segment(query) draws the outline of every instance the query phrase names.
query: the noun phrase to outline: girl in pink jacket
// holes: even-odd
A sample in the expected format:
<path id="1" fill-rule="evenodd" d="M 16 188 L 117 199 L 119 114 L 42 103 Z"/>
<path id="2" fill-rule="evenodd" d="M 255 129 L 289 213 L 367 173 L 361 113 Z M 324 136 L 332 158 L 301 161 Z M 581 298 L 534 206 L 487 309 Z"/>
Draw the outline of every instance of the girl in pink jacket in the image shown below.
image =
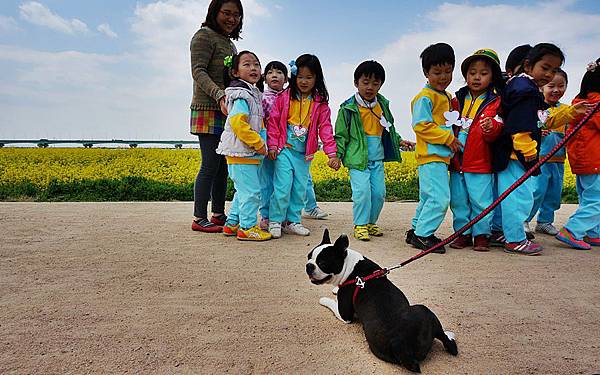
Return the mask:
<path id="1" fill-rule="evenodd" d="M 290 62 L 291 77 L 289 87 L 278 96 L 270 114 L 267 127 L 268 158 L 275 161 L 273 184 L 274 189 L 269 208 L 269 230 L 274 238 L 280 238 L 282 233 L 306 236 L 311 232 L 301 224 L 301 212 L 304 205 L 310 165 L 315 153 L 318 149 L 318 139 L 322 140 L 324 152 L 329 156 L 329 167 L 338 170 L 342 162 L 336 157 L 337 150 L 330 117 L 331 113 L 328 103 L 328 95 L 320 62 L 315 55 L 305 54 Z"/>

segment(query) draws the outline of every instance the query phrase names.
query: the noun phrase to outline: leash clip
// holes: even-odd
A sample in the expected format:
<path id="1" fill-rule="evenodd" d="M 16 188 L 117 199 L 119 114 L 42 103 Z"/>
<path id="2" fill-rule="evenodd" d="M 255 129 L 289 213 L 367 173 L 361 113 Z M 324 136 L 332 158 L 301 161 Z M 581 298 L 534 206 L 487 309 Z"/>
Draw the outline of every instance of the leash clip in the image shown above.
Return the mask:
<path id="1" fill-rule="evenodd" d="M 356 283 L 355 283 L 357 287 L 363 289 L 365 285 L 365 283 L 363 279 L 357 276 L 356 279 Z"/>

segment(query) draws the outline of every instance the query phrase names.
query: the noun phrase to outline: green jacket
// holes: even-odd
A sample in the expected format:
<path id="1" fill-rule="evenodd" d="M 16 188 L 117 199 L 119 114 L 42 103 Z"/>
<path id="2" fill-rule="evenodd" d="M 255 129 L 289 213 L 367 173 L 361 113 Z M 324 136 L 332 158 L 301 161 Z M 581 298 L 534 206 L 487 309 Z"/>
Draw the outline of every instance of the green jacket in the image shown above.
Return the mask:
<path id="1" fill-rule="evenodd" d="M 337 155 L 346 167 L 352 169 L 363 170 L 367 169 L 368 159 L 367 139 L 362 122 L 358 106 L 353 96 L 341 104 L 338 114 L 335 126 L 335 137 L 337 148 Z M 396 131 L 393 124 L 394 120 L 389 108 L 389 101 L 381 95 L 377 93 L 377 100 L 381 106 L 385 119 L 392 125 L 388 131 L 384 130 L 382 135 L 382 139 L 384 150 L 384 162 L 393 161 L 401 161 L 399 145 L 400 137 Z"/>

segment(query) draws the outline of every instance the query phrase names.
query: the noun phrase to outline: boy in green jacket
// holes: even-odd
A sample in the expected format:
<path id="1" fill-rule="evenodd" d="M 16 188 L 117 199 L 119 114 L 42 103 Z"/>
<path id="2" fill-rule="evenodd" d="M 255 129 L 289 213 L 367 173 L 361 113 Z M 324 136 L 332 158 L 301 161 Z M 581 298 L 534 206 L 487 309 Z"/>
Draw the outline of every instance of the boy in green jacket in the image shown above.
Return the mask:
<path id="1" fill-rule="evenodd" d="M 370 236 L 383 236 L 382 232 L 376 223 L 382 209 L 386 194 L 384 170 L 383 163 L 389 161 L 400 161 L 400 147 L 407 149 L 414 149 L 414 143 L 401 140 L 394 127 L 393 123 L 394 119 L 389 109 L 389 101 L 378 93 L 385 80 L 385 71 L 382 65 L 375 61 L 364 61 L 354 71 L 354 84 L 358 91 L 340 106 L 335 126 L 335 138 L 337 146 L 337 156 L 349 170 L 352 193 L 353 207 L 354 237 L 360 240 L 366 241 L 370 240 Z"/>

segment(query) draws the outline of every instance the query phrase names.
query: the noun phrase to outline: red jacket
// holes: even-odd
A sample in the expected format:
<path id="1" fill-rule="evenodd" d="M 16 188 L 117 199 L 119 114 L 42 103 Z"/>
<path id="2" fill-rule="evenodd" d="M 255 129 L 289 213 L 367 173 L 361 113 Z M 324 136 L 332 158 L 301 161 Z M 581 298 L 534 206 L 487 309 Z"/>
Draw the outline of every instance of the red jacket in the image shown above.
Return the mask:
<path id="1" fill-rule="evenodd" d="M 571 169 L 574 174 L 600 174 L 600 112 L 596 112 L 592 117 L 567 144 L 567 149 L 568 159 Z M 582 101 L 586 101 L 593 104 L 600 102 L 600 93 L 590 93 L 586 99 L 575 98 L 572 103 L 575 104 Z M 582 116 L 575 118 L 572 125 L 576 124 Z M 570 129 L 566 129 L 568 134 Z"/>
<path id="2" fill-rule="evenodd" d="M 469 134 L 463 151 L 455 154 L 450 163 L 449 170 L 456 171 L 474 173 L 493 173 L 492 166 L 492 156 L 491 143 L 495 141 L 500 134 L 503 126 L 502 122 L 497 121 L 496 117 L 500 109 L 501 101 L 500 97 L 494 93 L 490 91 L 487 97 L 481 105 L 478 110 L 469 129 Z M 469 88 L 465 87 L 456 92 L 456 96 L 452 101 L 453 109 L 461 112 L 468 89 Z M 487 117 L 492 118 L 493 129 L 489 134 L 484 134 L 480 124 L 482 117 Z M 460 128 L 454 126 L 454 134 L 457 138 Z"/>

